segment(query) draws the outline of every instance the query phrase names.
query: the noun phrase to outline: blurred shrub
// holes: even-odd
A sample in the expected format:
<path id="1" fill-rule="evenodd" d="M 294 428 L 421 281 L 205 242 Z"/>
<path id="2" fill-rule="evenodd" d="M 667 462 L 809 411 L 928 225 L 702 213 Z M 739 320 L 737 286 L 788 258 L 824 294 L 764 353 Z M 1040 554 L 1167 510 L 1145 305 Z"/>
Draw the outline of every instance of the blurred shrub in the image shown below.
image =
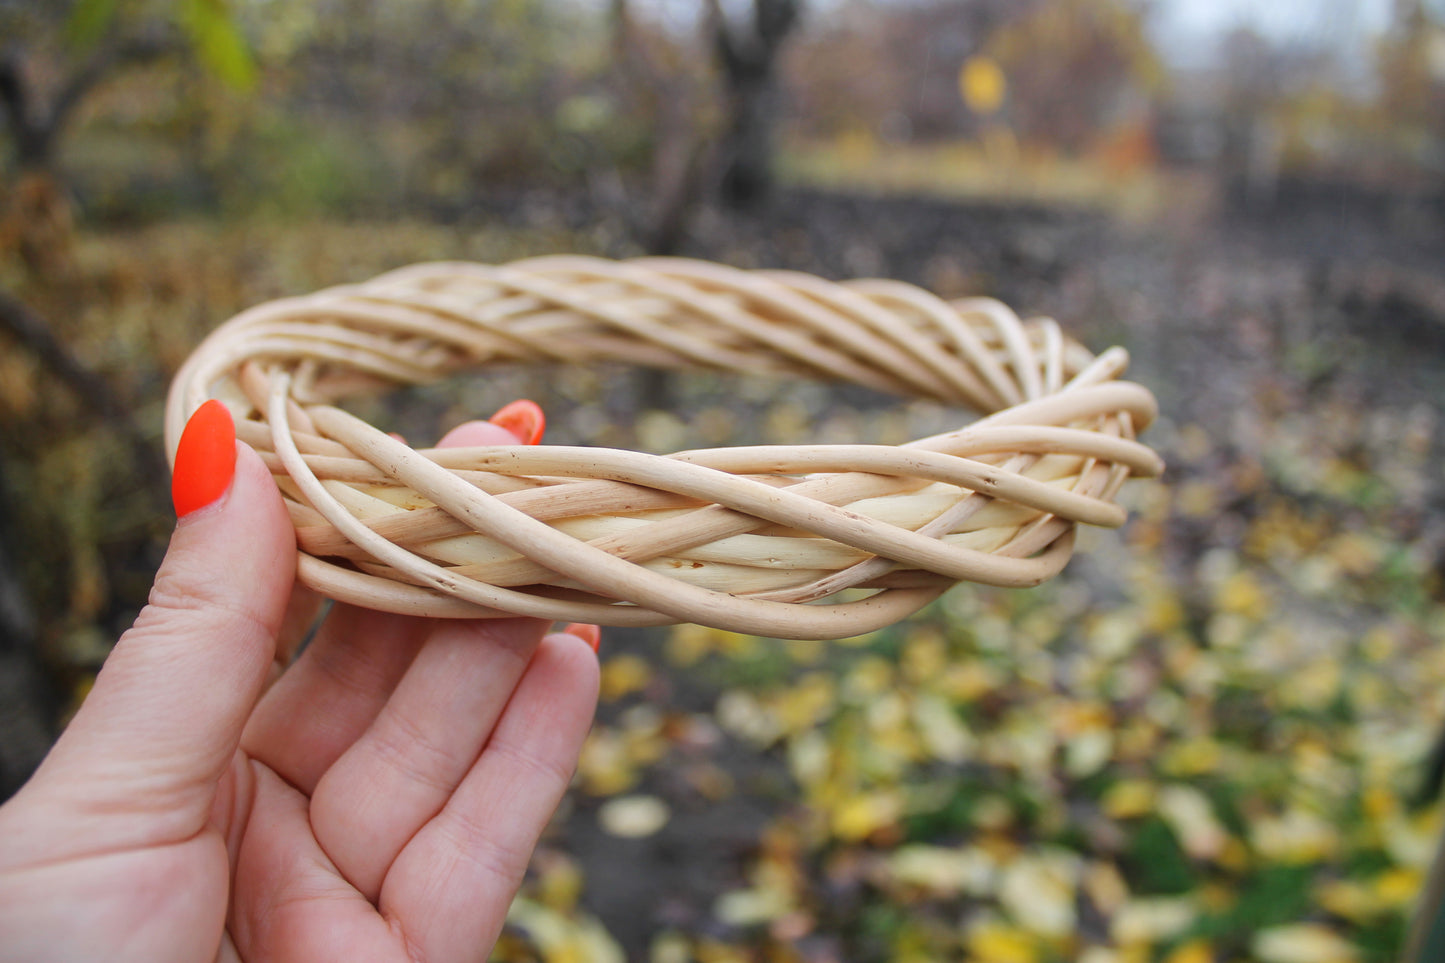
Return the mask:
<path id="1" fill-rule="evenodd" d="M 246 136 L 237 138 L 233 149 L 222 162 L 216 176 L 221 209 L 231 214 L 272 213 L 296 216 L 354 213 L 374 209 L 391 181 L 387 161 L 362 134 L 344 124 L 326 121 L 309 123 L 297 116 L 277 111 L 268 113 Z"/>

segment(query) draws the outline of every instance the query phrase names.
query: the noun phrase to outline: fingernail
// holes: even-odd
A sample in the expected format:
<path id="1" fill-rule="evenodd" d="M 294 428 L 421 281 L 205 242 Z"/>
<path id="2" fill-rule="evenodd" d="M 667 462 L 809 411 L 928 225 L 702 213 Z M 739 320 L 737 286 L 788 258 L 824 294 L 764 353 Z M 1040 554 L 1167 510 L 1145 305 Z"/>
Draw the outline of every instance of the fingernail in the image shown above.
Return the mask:
<path id="1" fill-rule="evenodd" d="M 519 399 L 501 408 L 489 421 L 511 432 L 525 445 L 535 445 L 539 443 L 545 429 L 545 416 L 541 408 L 534 402 L 527 399 Z"/>
<path id="2" fill-rule="evenodd" d="M 563 630 L 569 634 L 573 634 L 591 646 L 594 652 L 598 652 L 600 647 L 600 628 L 597 624 L 583 623 L 571 623 Z"/>
<path id="3" fill-rule="evenodd" d="M 178 519 L 215 502 L 227 491 L 234 475 L 236 455 L 234 424 L 229 410 L 219 401 L 212 399 L 200 406 L 193 414 L 184 429 L 176 451 L 172 482 L 173 501 Z"/>

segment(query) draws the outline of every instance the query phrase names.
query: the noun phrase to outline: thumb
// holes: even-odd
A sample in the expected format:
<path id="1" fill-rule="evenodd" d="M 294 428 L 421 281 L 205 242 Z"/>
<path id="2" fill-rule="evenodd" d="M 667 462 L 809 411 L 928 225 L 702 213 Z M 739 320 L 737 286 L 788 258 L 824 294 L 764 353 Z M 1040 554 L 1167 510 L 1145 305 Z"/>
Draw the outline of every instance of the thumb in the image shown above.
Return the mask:
<path id="1" fill-rule="evenodd" d="M 293 529 L 269 470 L 251 448 L 236 444 L 234 426 L 224 406 L 212 400 L 194 414 L 177 448 L 175 495 L 179 520 L 146 607 L 113 649 L 86 700 L 34 780 L 34 789 L 84 811 L 85 819 L 71 821 L 71 828 L 94 828 L 103 838 L 73 841 L 80 848 L 152 845 L 191 837 L 207 823 L 218 779 L 231 763 L 243 727 L 265 683 L 294 578 L 295 548 Z"/>

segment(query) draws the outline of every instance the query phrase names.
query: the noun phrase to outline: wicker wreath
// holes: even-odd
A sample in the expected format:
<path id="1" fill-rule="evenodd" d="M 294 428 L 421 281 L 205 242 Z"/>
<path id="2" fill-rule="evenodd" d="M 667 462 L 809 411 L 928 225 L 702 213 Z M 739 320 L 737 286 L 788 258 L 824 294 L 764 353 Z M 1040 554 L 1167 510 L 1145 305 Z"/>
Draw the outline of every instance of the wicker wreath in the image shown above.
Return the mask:
<path id="1" fill-rule="evenodd" d="M 1113 499 L 1129 475 L 1157 476 L 1162 462 L 1134 438 L 1157 414 L 1149 390 L 1118 379 L 1128 360 L 1120 347 L 1095 357 L 1045 318 L 1022 322 L 1003 304 L 983 298 L 947 302 L 911 285 L 879 279 L 834 283 L 799 273 L 744 271 L 686 259 L 607 260 L 561 255 L 496 266 L 445 262 L 408 267 L 360 284 L 265 304 L 238 315 L 209 336 L 179 371 L 168 401 L 165 430 L 172 455 L 188 415 L 212 396 L 231 407 L 240 438 L 261 453 L 276 477 L 297 531 L 300 580 L 327 596 L 373 609 L 437 617 L 531 616 L 623 627 L 688 622 L 776 638 L 821 639 L 860 635 L 907 617 L 960 580 L 1004 586 L 1034 586 L 1058 573 L 1072 553 L 1076 524 L 1119 527 L 1126 515 Z M 337 400 L 502 362 L 585 364 L 604 361 L 840 381 L 971 408 L 988 416 L 957 430 L 901 445 L 802 445 L 722 448 L 657 455 L 603 448 L 535 446 L 415 450 L 334 405 Z"/>

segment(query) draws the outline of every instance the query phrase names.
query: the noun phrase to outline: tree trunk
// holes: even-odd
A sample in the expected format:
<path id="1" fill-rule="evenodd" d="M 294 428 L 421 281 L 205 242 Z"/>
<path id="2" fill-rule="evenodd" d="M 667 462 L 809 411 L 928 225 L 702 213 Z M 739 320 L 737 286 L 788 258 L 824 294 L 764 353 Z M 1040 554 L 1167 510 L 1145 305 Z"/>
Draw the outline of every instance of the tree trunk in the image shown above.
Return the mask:
<path id="1" fill-rule="evenodd" d="M 9 195 L 0 194 L 0 253 L 11 252 L 37 277 L 60 280 L 68 276 L 72 267 L 71 246 L 73 223 L 71 208 L 57 175 L 55 158 L 57 135 L 64 113 L 42 109 L 16 55 L 0 56 L 0 102 L 14 146 L 18 174 Z"/>
<path id="2" fill-rule="evenodd" d="M 720 190 L 721 199 L 726 206 L 738 210 L 755 210 L 765 205 L 772 193 L 774 178 L 773 174 L 774 134 L 778 111 L 778 97 L 775 83 L 769 74 L 747 72 L 730 77 L 730 124 L 724 144 L 724 164 Z"/>
<path id="3" fill-rule="evenodd" d="M 721 168 L 720 197 L 726 206 L 740 210 L 755 210 L 768 202 L 774 185 L 773 158 L 781 97 L 777 83 L 777 60 L 785 42 L 797 24 L 801 13 L 801 0 L 754 0 L 752 21 L 746 30 L 732 26 L 720 9 L 719 0 L 710 0 L 709 9 L 717 54 L 727 88 L 729 121 L 720 152 Z"/>
<path id="4" fill-rule="evenodd" d="M 4 110 L 14 146 L 17 167 L 22 174 L 34 171 L 49 171 L 53 170 L 55 135 L 58 126 L 56 112 L 43 110 L 37 101 L 33 88 L 28 82 L 18 57 L 12 53 L 0 58 L 0 105 Z"/>

